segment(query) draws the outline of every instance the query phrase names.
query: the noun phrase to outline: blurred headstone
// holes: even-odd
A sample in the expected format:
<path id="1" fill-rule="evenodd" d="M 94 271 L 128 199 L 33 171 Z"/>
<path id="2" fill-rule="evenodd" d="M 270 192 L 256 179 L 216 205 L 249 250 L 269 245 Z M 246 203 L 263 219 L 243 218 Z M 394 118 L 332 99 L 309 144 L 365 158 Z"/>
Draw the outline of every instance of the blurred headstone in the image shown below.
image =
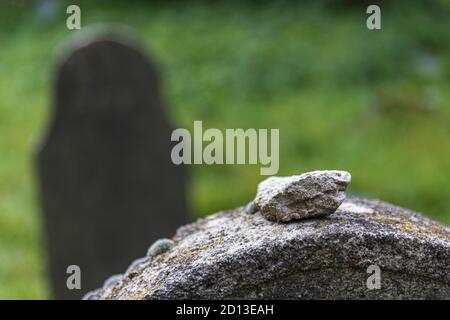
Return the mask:
<path id="1" fill-rule="evenodd" d="M 158 238 L 170 236 L 171 232 L 187 220 L 185 193 L 185 168 L 172 164 L 170 156 L 172 145 L 170 138 L 172 130 L 165 112 L 159 89 L 159 81 L 154 65 L 142 51 L 120 38 L 104 35 L 97 35 L 81 42 L 62 59 L 56 71 L 56 79 L 54 91 L 54 109 L 46 138 L 38 149 L 38 165 L 43 209 L 47 234 L 50 273 L 55 299 L 80 299 L 84 293 L 101 285 L 104 279 L 113 274 L 124 272 L 131 260 L 144 255 L 149 245 Z M 81 269 L 81 290 L 68 290 L 66 284 L 68 276 L 66 270 L 69 265 L 78 265 Z"/>

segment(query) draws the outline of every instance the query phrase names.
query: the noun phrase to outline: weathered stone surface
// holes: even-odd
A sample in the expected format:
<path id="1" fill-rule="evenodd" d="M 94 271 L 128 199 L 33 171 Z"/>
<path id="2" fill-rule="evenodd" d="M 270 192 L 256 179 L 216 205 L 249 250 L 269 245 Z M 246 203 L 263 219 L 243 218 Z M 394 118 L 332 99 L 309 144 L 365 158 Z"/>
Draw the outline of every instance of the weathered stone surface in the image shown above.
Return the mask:
<path id="1" fill-rule="evenodd" d="M 325 171 L 315 171 L 296 176 L 282 177 L 270 177 L 259 184 L 257 194 L 255 199 L 255 203 L 265 217 L 270 220 L 285 222 L 295 219 L 299 219 L 323 216 L 333 213 L 345 199 L 345 190 L 351 179 L 350 173 L 343 171 L 327 170 Z"/>
<path id="2" fill-rule="evenodd" d="M 175 244 L 170 250 L 142 264 L 137 272 L 125 275 L 119 283 L 99 289 L 87 298 L 106 299 L 255 299 L 277 298 L 288 299 L 308 298 L 333 299 L 343 298 L 366 299 L 398 299 L 425 298 L 450 299 L 450 229 L 411 211 L 378 201 L 350 198 L 345 201 L 333 215 L 281 224 L 265 219 L 259 211 L 254 214 L 247 214 L 244 207 L 229 211 L 221 212 L 179 228 L 173 239 Z M 381 290 L 369 290 L 366 285 L 369 265 L 377 265 L 381 270 Z"/>

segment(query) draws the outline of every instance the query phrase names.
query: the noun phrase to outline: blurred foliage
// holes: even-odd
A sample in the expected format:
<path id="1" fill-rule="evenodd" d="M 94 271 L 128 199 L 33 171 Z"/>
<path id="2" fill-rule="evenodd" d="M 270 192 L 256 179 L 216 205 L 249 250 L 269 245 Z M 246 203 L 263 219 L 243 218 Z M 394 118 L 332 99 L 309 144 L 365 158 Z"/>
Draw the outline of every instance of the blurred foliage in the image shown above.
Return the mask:
<path id="1" fill-rule="evenodd" d="M 194 120 L 203 120 L 205 128 L 280 128 L 280 175 L 291 175 L 310 170 L 332 168 L 348 170 L 353 176 L 350 193 L 378 198 L 419 211 L 445 223 L 450 223 L 450 140 L 450 85 L 450 30 L 448 26 L 450 3 L 445 0 L 396 2 L 382 5 L 382 31 L 369 31 L 365 26 L 367 1 L 323 1 L 274 1 L 262 4 L 258 1 L 155 1 L 96 1 L 70 1 L 81 5 L 83 27 L 105 22 L 131 26 L 139 39 L 159 63 L 170 114 L 176 126 L 192 128 Z M 65 29 L 65 6 L 59 1 L 55 17 L 37 18 L 35 7 L 25 1 L 7 1 L 0 4 L 0 260 L 0 298 L 43 298 L 48 296 L 45 274 L 43 243 L 33 168 L 33 151 L 47 120 L 54 58 L 60 43 L 77 33 Z M 257 183 L 263 179 L 259 174 L 259 166 L 193 166 L 188 189 L 193 212 L 198 216 L 242 205 L 254 196 Z"/>

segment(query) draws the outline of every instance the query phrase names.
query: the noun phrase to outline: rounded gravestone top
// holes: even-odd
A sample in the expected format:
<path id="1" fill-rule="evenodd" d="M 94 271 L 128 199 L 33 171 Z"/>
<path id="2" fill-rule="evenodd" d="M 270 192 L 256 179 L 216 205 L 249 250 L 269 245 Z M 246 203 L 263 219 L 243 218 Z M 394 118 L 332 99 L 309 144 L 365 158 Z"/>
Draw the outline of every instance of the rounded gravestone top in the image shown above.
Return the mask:
<path id="1" fill-rule="evenodd" d="M 95 291 L 96 298 L 103 299 L 283 299 L 311 298 L 315 299 L 352 298 L 357 299 L 450 298 L 450 229 L 413 212 L 380 201 L 351 198 L 343 203 L 334 214 L 319 218 L 299 220 L 288 223 L 279 223 L 266 220 L 259 211 L 252 215 L 244 208 L 221 212 L 179 228 L 173 239 L 174 245 L 170 250 L 143 264 L 139 270 L 132 274 L 126 274 L 120 283 Z M 377 290 L 367 288 L 368 268 L 372 264 L 381 269 L 381 288 Z"/>

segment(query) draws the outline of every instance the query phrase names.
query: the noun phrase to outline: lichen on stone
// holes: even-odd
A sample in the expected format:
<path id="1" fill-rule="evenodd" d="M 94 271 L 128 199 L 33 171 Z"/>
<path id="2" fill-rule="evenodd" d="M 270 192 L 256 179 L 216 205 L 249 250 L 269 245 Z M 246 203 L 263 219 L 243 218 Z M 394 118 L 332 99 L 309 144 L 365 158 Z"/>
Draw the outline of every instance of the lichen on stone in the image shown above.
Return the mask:
<path id="1" fill-rule="evenodd" d="M 153 258 L 161 254 L 166 252 L 172 248 L 174 244 L 172 240 L 165 238 L 156 241 L 152 244 L 148 250 L 147 255 L 147 257 Z"/>

